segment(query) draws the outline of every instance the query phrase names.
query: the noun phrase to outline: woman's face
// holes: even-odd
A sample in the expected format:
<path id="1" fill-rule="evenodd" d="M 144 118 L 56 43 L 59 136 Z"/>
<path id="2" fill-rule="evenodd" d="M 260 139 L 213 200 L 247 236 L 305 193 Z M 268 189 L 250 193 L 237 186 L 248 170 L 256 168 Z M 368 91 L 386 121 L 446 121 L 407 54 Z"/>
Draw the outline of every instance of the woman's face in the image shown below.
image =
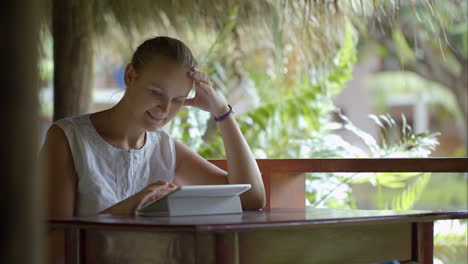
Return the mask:
<path id="1" fill-rule="evenodd" d="M 127 86 L 126 100 L 130 103 L 132 117 L 147 131 L 154 131 L 160 128 L 172 120 L 181 109 L 188 94 L 193 84 L 187 73 L 190 69 L 186 67 L 178 65 L 173 61 L 164 57 L 157 57 L 149 63 L 145 65 L 136 72 L 132 65 L 128 65 L 125 74 L 125 79 Z"/>

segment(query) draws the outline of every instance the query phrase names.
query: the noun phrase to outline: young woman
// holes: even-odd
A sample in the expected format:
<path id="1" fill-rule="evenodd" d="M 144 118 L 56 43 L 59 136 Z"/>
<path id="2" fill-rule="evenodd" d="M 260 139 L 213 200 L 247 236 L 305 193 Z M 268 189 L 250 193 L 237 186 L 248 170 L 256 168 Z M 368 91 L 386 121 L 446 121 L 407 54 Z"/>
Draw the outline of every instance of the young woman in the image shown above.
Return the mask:
<path id="1" fill-rule="evenodd" d="M 261 209 L 265 204 L 265 194 L 264 187 L 257 164 L 232 114 L 232 108 L 224 103 L 214 90 L 206 75 L 196 70 L 196 62 L 187 46 L 180 41 L 169 37 L 157 37 L 145 41 L 137 48 L 130 63 L 126 67 L 124 79 L 127 87 L 125 95 L 117 105 L 105 111 L 68 118 L 57 121 L 50 128 L 41 154 L 46 158 L 46 169 L 48 177 L 48 216 L 52 217 L 96 215 L 100 213 L 119 214 L 131 214 L 147 203 L 169 192 L 179 185 L 232 184 L 252 184 L 252 189 L 240 196 L 243 209 Z M 221 170 L 160 129 L 174 118 L 183 106 L 197 107 L 214 115 L 220 133 L 223 137 L 228 165 L 228 171 Z M 195 83 L 196 92 L 194 98 L 186 98 Z"/>

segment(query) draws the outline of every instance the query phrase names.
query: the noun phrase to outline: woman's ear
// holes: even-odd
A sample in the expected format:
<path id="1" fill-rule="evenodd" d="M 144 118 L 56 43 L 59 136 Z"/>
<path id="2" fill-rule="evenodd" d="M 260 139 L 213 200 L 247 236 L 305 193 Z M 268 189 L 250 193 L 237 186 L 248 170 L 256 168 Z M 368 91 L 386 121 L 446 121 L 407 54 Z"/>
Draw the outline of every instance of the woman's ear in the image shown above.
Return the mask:
<path id="1" fill-rule="evenodd" d="M 127 89 L 136 78 L 137 77 L 137 73 L 133 65 L 133 64 L 130 63 L 126 65 L 124 76 L 124 81 L 127 87 Z"/>

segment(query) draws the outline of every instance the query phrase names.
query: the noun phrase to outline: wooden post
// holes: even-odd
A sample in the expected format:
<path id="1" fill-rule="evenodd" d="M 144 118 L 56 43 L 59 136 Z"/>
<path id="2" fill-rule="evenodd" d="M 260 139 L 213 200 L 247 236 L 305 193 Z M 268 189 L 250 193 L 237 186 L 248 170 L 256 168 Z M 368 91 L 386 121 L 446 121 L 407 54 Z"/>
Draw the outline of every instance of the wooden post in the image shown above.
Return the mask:
<path id="1" fill-rule="evenodd" d="M 421 228 L 422 246 L 421 253 L 422 259 L 422 263 L 426 263 L 431 264 L 433 263 L 434 247 L 434 233 L 433 228 L 434 222 L 430 221 L 432 222 L 424 222 L 419 224 Z"/>
<path id="2" fill-rule="evenodd" d="M 42 189 L 43 181 L 37 172 L 38 118 L 38 74 L 37 65 L 39 34 L 39 20 L 41 12 L 41 1 L 11 0 L 3 0 L 0 6 L 0 25 L 2 38 L 0 51 L 2 60 L 1 76 L 2 90 L 0 98 L 1 126 L 0 133 L 1 145 L 0 149 L 1 171 L 0 176 L 1 180 L 0 189 L 1 213 L 2 217 L 0 227 L 0 263 L 10 264 L 43 263 L 43 237 L 45 233 L 44 228 Z"/>
<path id="3" fill-rule="evenodd" d="M 279 208 L 305 208 L 305 199 L 306 195 L 305 186 L 305 173 L 298 173 L 292 172 L 288 173 L 284 172 L 275 172 L 272 168 L 275 161 L 262 162 L 258 162 L 259 168 L 262 174 L 262 178 L 265 186 L 266 198 L 266 205 L 264 209 Z M 210 162 L 222 169 L 226 170 L 227 168 L 226 160 L 210 160 Z"/>
<path id="4" fill-rule="evenodd" d="M 305 173 L 271 173 L 269 179 L 270 177 L 270 190 L 269 195 L 270 201 L 269 208 L 305 208 L 305 199 L 306 195 L 305 184 Z"/>
<path id="5" fill-rule="evenodd" d="M 53 0 L 53 29 L 54 51 L 54 121 L 64 117 L 82 114 L 88 112 L 92 97 L 93 52 L 92 50 L 93 14 L 94 1 L 68 0 Z"/>

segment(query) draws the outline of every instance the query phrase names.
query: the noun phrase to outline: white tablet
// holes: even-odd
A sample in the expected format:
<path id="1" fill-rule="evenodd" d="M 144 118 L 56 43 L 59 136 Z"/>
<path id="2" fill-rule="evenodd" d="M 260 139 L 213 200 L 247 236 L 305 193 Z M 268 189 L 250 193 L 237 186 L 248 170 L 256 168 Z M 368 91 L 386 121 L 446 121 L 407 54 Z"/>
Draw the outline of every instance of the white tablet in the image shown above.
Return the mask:
<path id="1" fill-rule="evenodd" d="M 239 195 L 251 188 L 251 184 L 226 184 L 224 185 L 200 185 L 184 186 L 180 186 L 173 192 L 169 194 L 173 197 L 186 197 L 209 196 L 226 196 Z"/>
<path id="2" fill-rule="evenodd" d="M 142 208 L 138 211 L 144 212 L 156 207 L 155 206 L 159 201 L 164 200 L 166 201 L 172 199 L 182 199 L 186 198 L 191 199 L 210 199 L 214 202 L 213 198 L 218 197 L 227 197 L 238 196 L 251 188 L 251 184 L 225 184 L 223 185 L 202 185 L 180 186 L 173 191 L 147 204 Z"/>

